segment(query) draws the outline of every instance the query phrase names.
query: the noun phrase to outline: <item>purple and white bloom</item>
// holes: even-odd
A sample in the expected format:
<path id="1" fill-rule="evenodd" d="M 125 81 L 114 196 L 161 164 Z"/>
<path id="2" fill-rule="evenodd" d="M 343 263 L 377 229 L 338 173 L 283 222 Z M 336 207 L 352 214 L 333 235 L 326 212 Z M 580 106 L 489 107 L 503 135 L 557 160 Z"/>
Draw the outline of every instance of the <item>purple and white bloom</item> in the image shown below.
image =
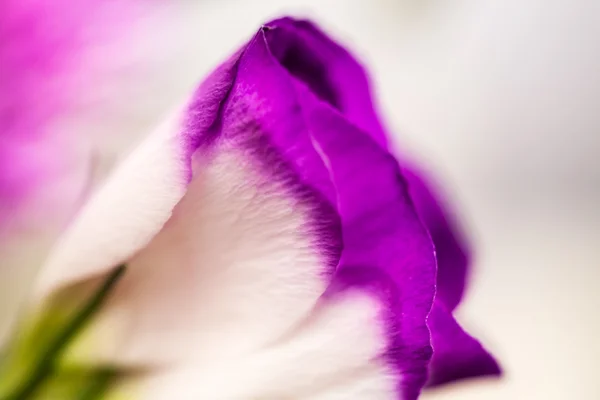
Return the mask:
<path id="1" fill-rule="evenodd" d="M 4 372 L 0 372 L 0 399 L 144 399 L 277 400 L 417 399 L 423 388 L 473 376 L 499 374 L 499 366 L 480 344 L 458 325 L 452 314 L 464 292 L 469 257 L 460 235 L 421 175 L 392 154 L 384 128 L 375 111 L 366 74 L 357 61 L 311 22 L 285 18 L 266 23 L 243 47 L 213 71 L 182 105 L 139 144 L 96 189 L 86 191 L 89 174 L 76 170 L 66 184 L 72 218 L 43 255 L 31 296 L 13 340 L 8 342 Z M 51 179 L 52 167 L 28 168 L 32 155 L 27 151 L 46 139 L 61 149 L 69 145 L 39 130 L 49 126 L 54 110 L 42 110 L 39 121 L 16 117 L 17 125 L 7 124 L 8 113 L 0 116 L 8 156 L 0 161 L 0 191 L 7 210 L 27 209 L 27 205 Z M 2 101 L 20 110 L 30 98 L 26 87 L 14 82 L 25 94 L 0 87 Z M 66 160 L 48 155 L 48 160 L 36 158 L 33 162 L 61 165 Z M 21 132 L 32 129 L 40 135 L 31 138 Z M 0 57 L 11 56 L 0 43 Z M 14 66 L 14 76 L 21 77 L 19 66 Z"/>

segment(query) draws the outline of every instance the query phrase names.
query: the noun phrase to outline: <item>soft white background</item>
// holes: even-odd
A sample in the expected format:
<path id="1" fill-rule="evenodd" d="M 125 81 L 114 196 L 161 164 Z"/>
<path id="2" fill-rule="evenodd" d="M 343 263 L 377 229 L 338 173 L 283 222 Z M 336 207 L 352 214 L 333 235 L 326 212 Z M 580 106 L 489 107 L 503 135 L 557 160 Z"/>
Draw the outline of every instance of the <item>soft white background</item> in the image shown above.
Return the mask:
<path id="1" fill-rule="evenodd" d="M 426 395 L 427 400 L 458 399 L 600 399 L 600 295 L 597 291 L 600 275 L 596 246 L 600 245 L 600 170 L 597 159 L 600 148 L 600 2 L 593 0 L 420 0 L 216 1 L 197 2 L 200 11 L 194 39 L 207 70 L 270 17 L 286 12 L 313 17 L 354 49 L 371 68 L 382 108 L 390 127 L 396 132 L 400 149 L 410 148 L 434 170 L 452 196 L 465 220 L 477 247 L 477 265 L 469 295 L 460 310 L 461 321 L 497 354 L 507 373 L 501 381 L 471 382 Z"/>

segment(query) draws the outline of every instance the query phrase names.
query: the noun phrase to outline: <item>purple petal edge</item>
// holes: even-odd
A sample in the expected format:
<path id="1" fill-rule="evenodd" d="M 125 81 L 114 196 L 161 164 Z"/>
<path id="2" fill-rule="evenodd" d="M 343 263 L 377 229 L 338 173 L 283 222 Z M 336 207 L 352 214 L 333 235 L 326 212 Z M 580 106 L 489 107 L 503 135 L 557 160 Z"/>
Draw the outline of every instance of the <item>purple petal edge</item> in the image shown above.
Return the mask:
<path id="1" fill-rule="evenodd" d="M 403 165 L 403 174 L 408 182 L 411 197 L 423 222 L 429 231 L 436 248 L 438 267 L 436 300 L 440 301 L 452 312 L 460 302 L 464 294 L 467 280 L 468 269 L 470 262 L 470 253 L 459 230 L 431 189 L 421 174 L 416 172 L 414 168 Z"/>
<path id="2" fill-rule="evenodd" d="M 342 245 L 339 218 L 333 204 L 334 189 L 325 165 L 312 144 L 303 119 L 299 112 L 300 106 L 297 101 L 287 75 L 273 59 L 267 49 L 262 28 L 246 45 L 221 65 L 200 85 L 188 107 L 183 140 L 187 147 L 186 158 L 189 162 L 196 151 L 210 151 L 215 146 L 224 143 L 236 147 L 256 163 L 272 178 L 284 181 L 287 189 L 295 194 L 296 201 L 308 204 L 312 210 L 312 225 L 316 243 L 327 260 L 327 270 L 322 272 L 329 277 L 338 263 Z"/>
<path id="3" fill-rule="evenodd" d="M 341 214 L 344 246 L 340 263 L 334 282 L 342 276 L 353 275 L 357 282 L 375 280 L 381 283 L 375 286 L 382 298 L 386 299 L 391 318 L 389 326 L 391 342 L 387 357 L 391 364 L 397 367 L 400 374 L 399 388 L 403 399 L 412 400 L 417 398 L 427 376 L 427 366 L 432 353 L 426 321 L 434 294 L 435 272 L 435 260 L 433 246 L 412 205 L 396 161 L 367 135 L 347 122 L 345 118 L 322 104 L 314 103 L 310 118 L 315 138 L 329 159 L 338 194 L 339 209 Z"/>
<path id="4" fill-rule="evenodd" d="M 264 25 L 278 28 L 281 44 L 273 43 L 270 48 L 275 57 L 279 58 L 283 66 L 297 79 L 302 81 L 322 100 L 338 110 L 356 126 L 373 137 L 376 142 L 384 147 L 387 147 L 387 137 L 380 119 L 375 111 L 375 104 L 371 92 L 369 79 L 360 63 L 344 48 L 331 39 L 313 22 L 306 20 L 299 20 L 288 17 L 284 17 L 270 22 Z"/>
<path id="5" fill-rule="evenodd" d="M 483 347 L 480 342 L 475 339 L 463 330 L 451 314 L 440 301 L 436 301 L 430 314 L 428 321 L 432 334 L 432 339 L 434 347 L 434 352 L 430 366 L 430 375 L 426 386 L 433 387 L 450 382 L 471 378 L 487 376 L 496 376 L 501 374 L 501 369 L 496 361 Z"/>
<path id="6" fill-rule="evenodd" d="M 496 375 L 500 373 L 497 363 L 478 343 L 464 332 L 456 322 L 451 313 L 463 298 L 467 279 L 470 256 L 469 250 L 455 222 L 430 188 L 428 183 L 413 167 L 402 164 L 401 174 L 408 184 L 410 196 L 422 222 L 426 227 L 436 248 L 437 266 L 437 282 L 436 309 L 440 305 L 454 325 L 438 323 L 438 312 L 433 312 L 429 322 L 433 348 L 443 349 L 445 355 L 430 364 L 431 385 L 440 384 L 473 376 Z M 383 149 L 387 149 L 388 141 L 374 107 L 367 76 L 363 69 L 350 53 L 332 40 L 311 22 L 282 18 L 266 25 L 280 28 L 281 43 L 270 48 L 296 79 L 304 82 L 321 101 L 340 113 L 354 126 L 364 131 Z M 464 345 L 471 340 L 478 344 L 482 355 L 475 357 L 469 355 L 469 347 Z M 460 368 L 461 373 L 452 373 L 453 368 Z M 444 379 L 436 378 L 444 375 Z"/>
<path id="7" fill-rule="evenodd" d="M 496 360 L 485 350 L 481 344 L 462 329 L 452 314 L 464 296 L 471 257 L 458 225 L 435 195 L 429 184 L 422 174 L 417 173 L 415 168 L 405 166 L 402 171 L 409 184 L 409 191 L 420 216 L 430 233 L 436 249 L 437 265 L 437 290 L 433 309 L 427 320 L 431 331 L 434 354 L 429 368 L 430 376 L 427 386 L 432 387 L 459 380 L 485 376 L 496 376 L 501 374 L 501 370 Z"/>
<path id="8" fill-rule="evenodd" d="M 304 119 L 314 141 L 325 157 L 336 189 L 338 210 L 341 216 L 344 245 L 340 264 L 331 284 L 335 287 L 349 276 L 358 277 L 352 286 L 368 286 L 386 300 L 391 317 L 388 325 L 390 342 L 386 357 L 399 373 L 398 389 L 403 399 L 412 400 L 417 398 L 427 378 L 427 366 L 432 353 L 426 319 L 432 304 L 435 287 L 435 260 L 433 246 L 412 204 L 398 164 L 392 155 L 340 109 L 340 98 L 332 88 L 329 76 L 321 70 L 330 66 L 312 58 L 310 54 L 319 54 L 311 45 L 310 24 L 284 19 L 268 23 L 264 32 L 269 51 L 287 72 L 294 83 Z"/>

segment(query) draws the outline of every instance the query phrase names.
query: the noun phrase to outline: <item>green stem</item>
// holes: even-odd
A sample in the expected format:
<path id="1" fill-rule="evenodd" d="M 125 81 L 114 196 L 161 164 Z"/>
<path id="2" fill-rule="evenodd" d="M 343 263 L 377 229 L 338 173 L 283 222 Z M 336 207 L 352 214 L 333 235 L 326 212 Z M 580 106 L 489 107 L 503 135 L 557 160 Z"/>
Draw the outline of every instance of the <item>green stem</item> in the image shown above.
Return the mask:
<path id="1" fill-rule="evenodd" d="M 92 297 L 75 315 L 57 335 L 56 337 L 50 344 L 34 368 L 30 376 L 16 389 L 14 393 L 1 400 L 28 400 L 52 373 L 55 367 L 55 362 L 59 358 L 71 339 L 76 335 L 95 312 L 99 309 L 114 286 L 122 276 L 125 270 L 125 265 L 121 265 L 114 270 L 108 277 L 97 292 Z M 93 397 L 83 397 L 84 400 L 93 399 Z"/>
<path id="2" fill-rule="evenodd" d="M 92 379 L 88 387 L 82 391 L 79 395 L 76 400 L 95 400 L 100 399 L 116 375 L 114 370 L 105 369 L 97 372 Z"/>

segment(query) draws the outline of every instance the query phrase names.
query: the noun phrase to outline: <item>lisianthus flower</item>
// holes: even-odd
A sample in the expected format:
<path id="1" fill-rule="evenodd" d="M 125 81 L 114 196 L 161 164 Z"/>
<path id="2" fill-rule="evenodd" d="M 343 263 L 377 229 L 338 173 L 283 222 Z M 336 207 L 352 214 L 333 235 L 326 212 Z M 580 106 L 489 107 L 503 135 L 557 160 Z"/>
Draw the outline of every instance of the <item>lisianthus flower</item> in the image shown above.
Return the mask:
<path id="1" fill-rule="evenodd" d="M 375 112 L 366 75 L 354 58 L 310 22 L 285 18 L 266 23 L 243 47 L 211 73 L 185 103 L 141 142 L 84 204 L 43 263 L 21 324 L 7 352 L 4 374 L 0 376 L 0 399 L 32 398 L 181 399 L 241 400 L 293 398 L 311 400 L 360 399 L 416 399 L 425 384 L 436 385 L 456 379 L 499 372 L 497 364 L 475 339 L 466 334 L 451 316 L 463 293 L 468 258 L 453 226 L 421 176 L 394 157 L 387 144 L 386 133 Z"/>

